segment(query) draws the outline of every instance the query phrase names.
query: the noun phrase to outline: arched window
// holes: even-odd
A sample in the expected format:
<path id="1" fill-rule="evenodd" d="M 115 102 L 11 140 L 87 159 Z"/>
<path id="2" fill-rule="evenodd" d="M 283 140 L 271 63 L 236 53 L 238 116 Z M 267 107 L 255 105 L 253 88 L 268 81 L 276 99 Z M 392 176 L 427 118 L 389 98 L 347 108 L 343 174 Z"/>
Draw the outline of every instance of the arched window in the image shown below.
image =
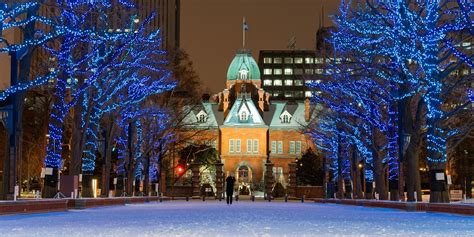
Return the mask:
<path id="1" fill-rule="evenodd" d="M 247 115 L 245 111 L 244 110 L 241 114 L 241 119 L 242 121 L 246 121 L 247 119 Z"/>
<path id="2" fill-rule="evenodd" d="M 200 123 L 204 123 L 206 119 L 206 116 L 203 114 L 202 113 L 199 117 L 199 121 Z"/>
<path id="3" fill-rule="evenodd" d="M 249 71 L 247 70 L 243 69 L 239 71 L 239 79 L 242 80 L 246 80 L 248 79 L 248 75 Z"/>

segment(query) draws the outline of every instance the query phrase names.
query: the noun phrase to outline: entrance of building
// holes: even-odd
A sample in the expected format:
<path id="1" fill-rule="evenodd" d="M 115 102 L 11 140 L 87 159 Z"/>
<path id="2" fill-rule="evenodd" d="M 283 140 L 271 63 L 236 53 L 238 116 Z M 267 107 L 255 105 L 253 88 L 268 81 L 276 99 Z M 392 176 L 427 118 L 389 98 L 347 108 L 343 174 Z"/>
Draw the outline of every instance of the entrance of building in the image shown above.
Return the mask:
<path id="1" fill-rule="evenodd" d="M 247 166 L 240 166 L 237 170 L 238 178 L 237 176 L 238 186 L 238 194 L 241 195 L 251 195 L 251 187 L 252 173 L 249 167 Z"/>

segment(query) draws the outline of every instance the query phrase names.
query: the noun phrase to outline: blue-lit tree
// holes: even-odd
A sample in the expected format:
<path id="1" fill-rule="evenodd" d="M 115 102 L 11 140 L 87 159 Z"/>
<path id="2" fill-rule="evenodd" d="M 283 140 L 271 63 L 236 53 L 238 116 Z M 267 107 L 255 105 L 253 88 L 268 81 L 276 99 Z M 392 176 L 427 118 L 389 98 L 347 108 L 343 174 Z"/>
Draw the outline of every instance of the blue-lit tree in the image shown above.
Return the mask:
<path id="1" fill-rule="evenodd" d="M 131 15 L 128 9 L 129 5 L 114 5 L 106 1 L 59 1 L 61 14 L 55 20 L 76 29 L 80 33 L 70 34 L 65 34 L 47 48 L 49 52 L 55 60 L 54 68 L 59 72 L 55 85 L 55 93 L 49 131 L 49 135 L 53 142 L 48 143 L 47 156 L 45 160 L 46 166 L 56 169 L 60 168 L 65 119 L 72 114 L 70 109 L 74 108 L 73 118 L 74 122 L 73 132 L 73 152 L 70 173 L 75 174 L 83 173 L 84 196 L 91 196 L 89 175 L 94 171 L 98 139 L 103 131 L 101 124 L 103 117 L 117 111 L 121 108 L 137 106 L 149 96 L 171 89 L 175 85 L 168 80 L 170 74 L 165 68 L 167 63 L 164 59 L 165 52 L 159 48 L 161 43 L 158 30 L 146 35 L 145 29 L 149 21 L 154 15 L 138 24 L 139 20 Z M 111 14 L 121 12 L 122 21 L 112 21 Z"/>
<path id="2" fill-rule="evenodd" d="M 358 1 L 354 4 L 342 2 L 340 10 L 335 22 L 338 28 L 333 37 L 333 43 L 336 52 L 346 55 L 352 52 L 354 61 L 365 65 L 360 67 L 369 69 L 368 78 L 375 81 L 388 91 L 390 102 L 386 103 L 388 114 L 398 113 L 400 116 L 389 116 L 389 124 L 398 124 L 398 129 L 388 127 L 388 137 L 392 142 L 387 143 L 394 145 L 393 140 L 396 136 L 393 130 L 398 130 L 398 154 L 402 157 L 405 149 L 406 137 L 402 136 L 408 129 L 407 121 L 417 118 L 417 124 L 422 120 L 426 121 L 426 134 L 428 153 L 427 160 L 430 165 L 432 176 L 436 173 L 444 173 L 446 158 L 446 147 L 448 139 L 455 134 L 455 129 L 446 129 L 446 119 L 457 114 L 468 106 L 467 90 L 460 94 L 456 103 L 448 102 L 451 93 L 461 86 L 467 86 L 468 77 L 454 77 L 453 73 L 463 64 L 472 69 L 472 56 L 462 52 L 459 41 L 465 40 L 454 37 L 465 31 L 472 31 L 472 5 L 464 1 L 440 1 Z M 436 180 L 432 180 L 432 201 L 445 201 L 446 193 L 445 184 Z M 421 126 L 417 125 L 415 133 L 421 137 Z M 415 107 L 417 116 L 412 116 L 410 107 Z M 380 98 L 371 98 L 375 104 L 381 102 Z M 418 119 L 423 111 L 426 111 L 425 119 Z M 449 110 L 449 104 L 455 105 L 453 110 Z M 418 100 L 418 106 L 409 103 Z M 363 119 L 371 123 L 371 119 Z M 412 141 L 420 142 L 420 138 Z"/>

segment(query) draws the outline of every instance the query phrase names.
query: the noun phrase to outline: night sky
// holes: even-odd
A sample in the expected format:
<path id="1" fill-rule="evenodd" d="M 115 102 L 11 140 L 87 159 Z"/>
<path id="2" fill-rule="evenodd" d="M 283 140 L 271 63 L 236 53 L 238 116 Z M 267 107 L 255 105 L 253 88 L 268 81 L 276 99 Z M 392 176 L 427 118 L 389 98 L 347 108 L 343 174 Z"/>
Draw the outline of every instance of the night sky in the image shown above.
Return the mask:
<path id="1" fill-rule="evenodd" d="M 246 33 L 246 48 L 251 49 L 254 57 L 258 61 L 258 50 L 277 50 L 286 49 L 290 38 L 296 36 L 296 49 L 314 49 L 315 41 L 315 33 L 319 25 L 321 12 L 324 4 L 325 18 L 324 22 L 326 26 L 331 25 L 330 15 L 335 13 L 339 4 L 339 0 L 181 0 L 181 48 L 188 52 L 201 79 L 205 92 L 216 93 L 224 89 L 227 69 L 237 50 L 242 48 L 242 17 L 245 16 L 249 29 Z"/>

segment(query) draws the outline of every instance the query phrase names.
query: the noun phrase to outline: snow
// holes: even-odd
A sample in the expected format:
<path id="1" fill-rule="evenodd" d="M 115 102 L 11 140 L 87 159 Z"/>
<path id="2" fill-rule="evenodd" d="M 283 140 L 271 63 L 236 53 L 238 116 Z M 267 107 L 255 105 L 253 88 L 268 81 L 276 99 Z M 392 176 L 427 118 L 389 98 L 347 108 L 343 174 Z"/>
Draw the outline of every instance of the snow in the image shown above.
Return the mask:
<path id="1" fill-rule="evenodd" d="M 287 203 L 279 202 L 261 202 L 239 201 L 228 207 L 224 202 L 212 201 L 193 201 L 189 202 L 181 201 L 96 208 L 55 213 L 0 216 L 0 236 L 185 236 L 317 236 L 431 236 L 474 236 L 474 217 L 456 215 L 433 213 L 407 212 L 389 209 L 360 207 L 330 204 L 322 204 L 291 202 Z"/>

